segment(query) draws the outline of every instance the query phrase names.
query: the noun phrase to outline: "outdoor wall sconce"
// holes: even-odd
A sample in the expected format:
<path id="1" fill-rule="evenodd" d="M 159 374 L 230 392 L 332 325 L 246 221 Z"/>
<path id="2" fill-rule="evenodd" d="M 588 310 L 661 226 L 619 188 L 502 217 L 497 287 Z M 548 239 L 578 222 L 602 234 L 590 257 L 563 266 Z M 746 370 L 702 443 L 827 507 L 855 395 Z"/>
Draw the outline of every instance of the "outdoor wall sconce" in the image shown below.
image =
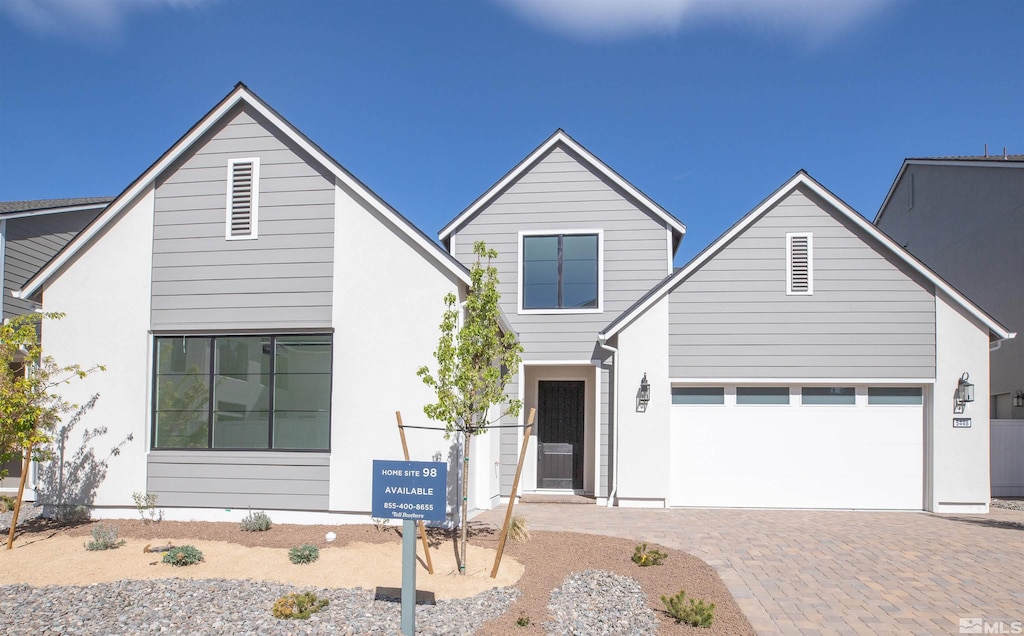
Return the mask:
<path id="1" fill-rule="evenodd" d="M 1013 407 L 1018 408 L 1024 407 L 1024 391 L 1017 391 L 1015 396 L 1013 399 Z"/>
<path id="2" fill-rule="evenodd" d="M 959 380 L 954 399 L 954 412 L 959 414 L 964 412 L 965 404 L 974 401 L 974 385 L 969 382 L 969 373 L 964 372 Z"/>
<path id="3" fill-rule="evenodd" d="M 637 412 L 645 412 L 650 400 L 650 386 L 647 379 L 646 373 L 644 373 L 637 394 Z"/>

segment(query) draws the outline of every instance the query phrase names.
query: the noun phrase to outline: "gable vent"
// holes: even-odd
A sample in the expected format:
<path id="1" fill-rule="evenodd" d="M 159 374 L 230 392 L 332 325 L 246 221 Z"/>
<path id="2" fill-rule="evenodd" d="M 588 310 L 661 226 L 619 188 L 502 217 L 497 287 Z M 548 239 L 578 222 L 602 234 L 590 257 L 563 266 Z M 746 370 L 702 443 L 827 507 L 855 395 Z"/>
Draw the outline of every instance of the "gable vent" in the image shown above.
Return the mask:
<path id="1" fill-rule="evenodd" d="M 792 233 L 786 235 L 787 243 L 787 277 L 788 281 L 787 294 L 794 295 L 809 295 L 813 293 L 812 250 L 812 233 Z"/>
<path id="2" fill-rule="evenodd" d="M 228 180 L 226 234 L 226 239 L 249 239 L 257 237 L 259 173 L 259 158 L 254 158 L 229 160 L 228 169 Z"/>

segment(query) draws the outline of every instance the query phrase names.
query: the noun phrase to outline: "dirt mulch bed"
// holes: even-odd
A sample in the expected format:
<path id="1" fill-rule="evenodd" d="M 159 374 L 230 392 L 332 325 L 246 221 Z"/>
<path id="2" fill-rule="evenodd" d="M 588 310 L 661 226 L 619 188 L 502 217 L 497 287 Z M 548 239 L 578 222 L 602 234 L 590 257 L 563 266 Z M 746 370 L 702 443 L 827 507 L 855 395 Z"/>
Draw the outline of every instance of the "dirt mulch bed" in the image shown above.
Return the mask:
<path id="1" fill-rule="evenodd" d="M 588 569 L 606 570 L 638 580 L 648 597 L 649 605 L 660 618 L 660 634 L 751 635 L 756 634 L 717 573 L 708 565 L 692 555 L 653 544 L 648 546 L 669 554 L 662 566 L 640 567 L 630 561 L 634 548 L 643 538 L 632 540 L 578 533 L 534 531 L 526 543 L 508 542 L 505 554 L 523 565 L 526 570 L 516 585 L 522 595 L 503 616 L 484 624 L 478 633 L 487 636 L 543 634 L 550 592 L 559 586 L 569 574 Z M 164 521 L 150 525 L 137 520 L 111 520 L 103 522 L 118 526 L 119 537 L 148 541 L 162 537 L 186 537 L 199 541 L 220 541 L 250 547 L 287 549 L 308 542 L 323 548 L 360 543 L 400 543 L 400 527 L 364 525 L 275 525 L 266 532 L 244 532 L 234 523 Z M 685 589 L 687 596 L 716 604 L 712 628 L 697 628 L 678 624 L 665 613 L 660 597 L 673 594 Z M 42 540 L 49 536 L 86 537 L 92 532 L 93 522 L 65 528 L 40 519 L 31 521 L 19 530 L 16 543 Z M 497 548 L 498 534 L 492 527 L 471 524 L 470 543 L 483 548 Z M 446 531 L 428 530 L 428 538 L 432 548 L 455 552 L 458 541 Z M 252 578 L 261 579 L 261 564 L 254 561 Z M 336 541 L 329 543 L 324 539 L 327 532 L 337 533 Z M 60 568 L 53 568 L 54 584 L 60 584 Z M 480 569 L 481 564 L 469 563 L 470 569 Z M 418 580 L 429 575 L 423 570 L 418 575 Z"/>

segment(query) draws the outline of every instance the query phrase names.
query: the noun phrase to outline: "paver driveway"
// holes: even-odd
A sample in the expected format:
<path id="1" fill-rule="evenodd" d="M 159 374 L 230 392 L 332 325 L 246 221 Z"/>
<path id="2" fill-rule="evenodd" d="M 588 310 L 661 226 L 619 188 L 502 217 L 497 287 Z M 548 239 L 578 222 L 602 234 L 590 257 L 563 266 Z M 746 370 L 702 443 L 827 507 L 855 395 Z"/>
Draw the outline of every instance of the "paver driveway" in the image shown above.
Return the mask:
<path id="1" fill-rule="evenodd" d="M 959 634 L 961 618 L 980 618 L 1008 634 L 1024 620 L 1024 512 L 994 509 L 989 515 L 937 515 L 920 512 L 894 512 L 680 509 L 669 510 L 606 508 L 593 505 L 521 504 L 515 510 L 527 516 L 531 530 L 570 530 L 652 541 L 699 556 L 716 569 L 759 634 Z M 501 525 L 504 508 L 485 512 L 474 520 Z"/>

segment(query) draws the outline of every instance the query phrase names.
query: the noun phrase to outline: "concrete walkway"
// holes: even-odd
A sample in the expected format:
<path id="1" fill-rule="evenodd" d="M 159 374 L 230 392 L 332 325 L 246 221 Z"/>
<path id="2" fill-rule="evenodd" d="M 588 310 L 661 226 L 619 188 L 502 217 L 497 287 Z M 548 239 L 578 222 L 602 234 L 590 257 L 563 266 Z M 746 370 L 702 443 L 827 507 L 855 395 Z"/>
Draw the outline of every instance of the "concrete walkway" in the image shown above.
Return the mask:
<path id="1" fill-rule="evenodd" d="M 759 634 L 959 634 L 962 619 L 979 618 L 991 624 L 1003 620 L 1005 632 L 968 631 L 962 633 L 1015 633 L 1013 621 L 1024 623 L 1024 512 L 996 509 L 987 515 L 938 515 L 920 512 L 878 512 L 698 509 L 609 509 L 592 505 L 520 504 L 515 511 L 526 515 L 531 530 L 566 530 L 646 540 L 692 553 L 714 566 Z M 482 513 L 473 520 L 501 526 L 504 507 Z"/>

